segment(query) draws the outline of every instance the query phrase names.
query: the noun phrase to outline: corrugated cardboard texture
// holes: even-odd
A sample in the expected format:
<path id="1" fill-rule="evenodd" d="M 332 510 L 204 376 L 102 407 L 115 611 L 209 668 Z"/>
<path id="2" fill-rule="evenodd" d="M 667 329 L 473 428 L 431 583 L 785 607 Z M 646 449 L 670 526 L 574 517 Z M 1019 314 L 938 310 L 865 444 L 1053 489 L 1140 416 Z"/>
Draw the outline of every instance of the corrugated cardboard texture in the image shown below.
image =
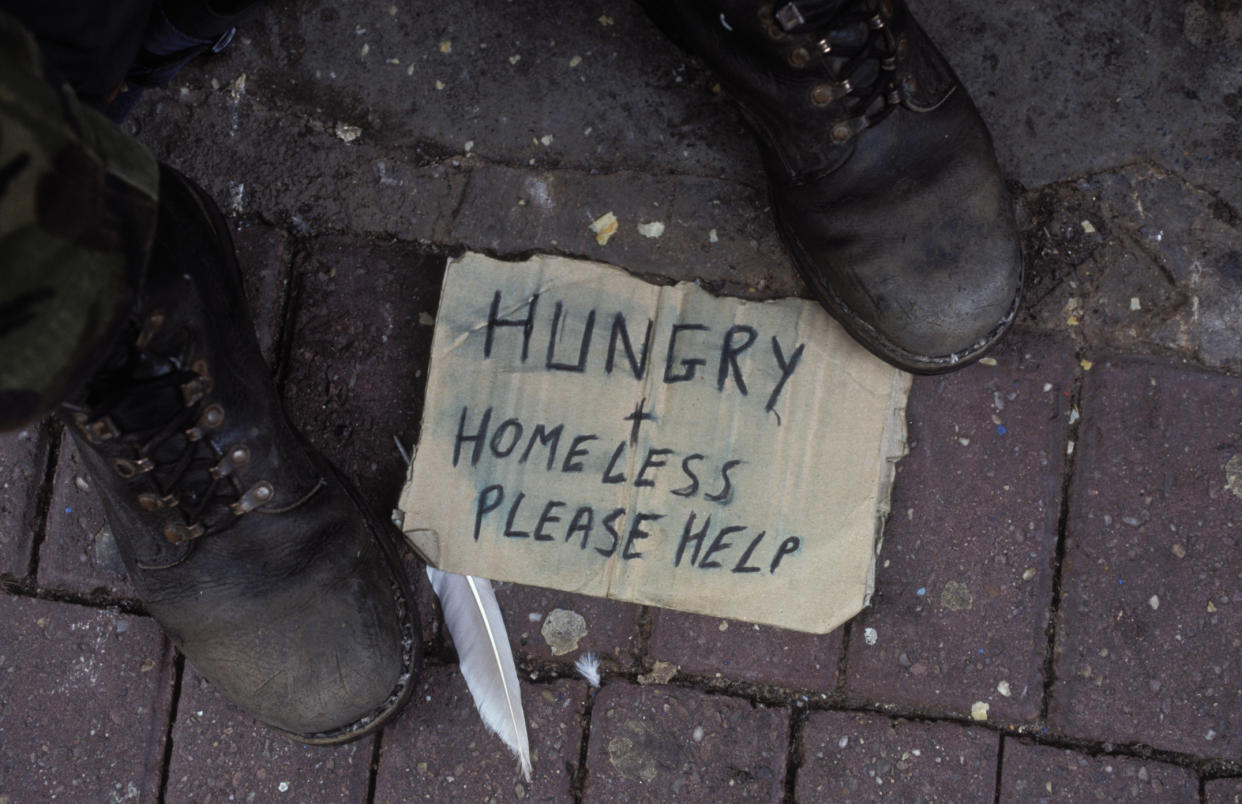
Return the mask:
<path id="1" fill-rule="evenodd" d="M 549 256 L 510 264 L 471 253 L 448 266 L 436 325 L 420 444 L 401 501 L 407 538 L 428 561 L 445 570 L 825 634 L 858 612 L 868 601 L 895 464 L 905 450 L 904 409 L 911 378 L 864 351 L 814 302 L 790 299 L 762 303 L 714 297 L 693 285 L 656 286 L 604 265 Z"/>

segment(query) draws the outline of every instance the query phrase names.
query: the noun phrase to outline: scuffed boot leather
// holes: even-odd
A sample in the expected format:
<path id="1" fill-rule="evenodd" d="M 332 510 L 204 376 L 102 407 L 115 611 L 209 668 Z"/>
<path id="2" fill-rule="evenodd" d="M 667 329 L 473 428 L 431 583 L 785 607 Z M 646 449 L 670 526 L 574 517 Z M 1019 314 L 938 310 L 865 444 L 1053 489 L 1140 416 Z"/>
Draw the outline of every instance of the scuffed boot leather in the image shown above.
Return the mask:
<path id="1" fill-rule="evenodd" d="M 949 371 L 977 359 L 1001 337 L 1016 316 L 1021 288 L 1021 260 L 1012 203 L 1005 190 L 985 125 L 956 75 L 899 0 L 776 0 L 640 0 L 654 21 L 684 47 L 711 65 L 758 135 L 778 225 L 802 276 L 821 303 L 869 350 L 902 369 L 923 374 Z"/>
<path id="2" fill-rule="evenodd" d="M 160 219 L 147 281 L 127 341 L 89 382 L 84 395 L 58 410 L 93 476 L 132 582 L 149 611 L 198 671 L 229 699 L 260 720 L 302 742 L 329 744 L 355 739 L 375 729 L 403 706 L 414 687 L 421 642 L 412 599 L 390 535 L 391 524 L 373 516 L 350 484 L 294 430 L 284 413 L 255 340 L 230 239 L 218 210 L 203 193 L 174 171 L 161 169 Z"/>

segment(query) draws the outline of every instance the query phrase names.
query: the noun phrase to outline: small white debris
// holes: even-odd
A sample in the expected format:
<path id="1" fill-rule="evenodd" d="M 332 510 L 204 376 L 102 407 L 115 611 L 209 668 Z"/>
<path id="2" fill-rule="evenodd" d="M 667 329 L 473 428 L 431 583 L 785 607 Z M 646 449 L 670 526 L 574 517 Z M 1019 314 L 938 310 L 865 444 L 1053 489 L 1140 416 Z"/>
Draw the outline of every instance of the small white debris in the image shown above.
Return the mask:
<path id="1" fill-rule="evenodd" d="M 611 238 L 619 229 L 619 222 L 614 213 L 609 211 L 592 222 L 589 227 L 592 231 L 596 233 L 596 242 L 601 246 L 606 245 Z"/>
<path id="2" fill-rule="evenodd" d="M 1035 578 L 1037 574 L 1036 568 L 1028 568 L 1023 571 L 1022 576 L 1022 581 L 1029 581 Z"/>
<path id="3" fill-rule="evenodd" d="M 74 481 L 75 485 L 80 491 L 85 492 L 89 491 L 90 487 L 89 483 L 84 476 L 75 476 Z"/>
<path id="4" fill-rule="evenodd" d="M 725 15 L 722 11 L 719 18 L 721 24 L 725 29 L 729 31 L 733 31 L 733 28 L 729 24 L 726 19 Z"/>
<path id="5" fill-rule="evenodd" d="M 598 656 L 593 652 L 588 651 L 578 657 L 575 663 L 575 668 L 580 675 L 586 680 L 591 687 L 599 687 L 601 682 L 599 667 L 600 662 Z"/>
<path id="6" fill-rule="evenodd" d="M 1044 393 L 1051 391 L 1054 387 L 1052 383 L 1048 382 L 1043 384 L 1042 389 Z"/>
<path id="7" fill-rule="evenodd" d="M 665 230 L 665 224 L 660 221 L 653 221 L 648 223 L 641 223 L 637 225 L 637 231 L 646 238 L 657 238 L 661 237 Z"/>
<path id="8" fill-rule="evenodd" d="M 711 243 L 715 243 L 719 242 L 719 237 L 716 229 L 713 228 L 709 231 L 708 236 L 708 241 Z"/>
<path id="9" fill-rule="evenodd" d="M 864 640 L 868 646 L 874 646 L 878 640 L 878 633 L 876 629 L 872 627 L 868 627 L 864 629 Z"/>
<path id="10" fill-rule="evenodd" d="M 335 124 L 334 131 L 335 135 L 344 142 L 349 143 L 355 141 L 362 133 L 361 127 L 350 125 L 339 121 Z"/>
<path id="11" fill-rule="evenodd" d="M 1011 696 L 1011 691 L 1009 683 L 1005 680 L 1001 680 L 997 685 L 997 692 L 1007 698 Z"/>
<path id="12" fill-rule="evenodd" d="M 1158 610 L 1160 603 L 1159 596 L 1154 594 L 1148 599 L 1148 604 L 1153 611 Z"/>
<path id="13" fill-rule="evenodd" d="M 979 363 L 986 366 L 993 367 L 997 366 L 998 364 L 996 359 L 991 357 L 984 357 L 979 360 Z"/>
<path id="14" fill-rule="evenodd" d="M 842 736 L 838 742 L 838 747 L 842 749 L 847 748 L 849 741 L 849 736 Z"/>
<path id="15" fill-rule="evenodd" d="M 613 26 L 615 22 L 612 17 L 605 15 L 601 15 L 598 19 L 599 24 L 603 27 Z"/>
<path id="16" fill-rule="evenodd" d="M 1094 233 L 1097 231 L 1093 224 L 1088 220 L 1081 221 L 1081 227 L 1085 233 L 1089 234 Z"/>
<path id="17" fill-rule="evenodd" d="M 360 50 L 360 57 L 365 58 L 368 54 L 370 50 L 370 47 L 368 43 L 364 43 Z"/>
<path id="18" fill-rule="evenodd" d="M 463 149 L 464 147 L 464 152 L 469 153 L 471 152 L 474 146 L 473 140 L 467 140 L 464 144 Z"/>
<path id="19" fill-rule="evenodd" d="M 278 785 L 278 791 L 283 793 L 288 791 L 290 786 L 288 782 L 282 780 Z"/>
<path id="20" fill-rule="evenodd" d="M 542 145 L 546 147 L 551 145 L 554 140 L 553 135 L 549 134 L 545 134 L 539 140 Z"/>
<path id="21" fill-rule="evenodd" d="M 508 60 L 511 65 L 515 65 L 521 60 L 521 56 L 517 54 L 509 56 Z"/>
<path id="22" fill-rule="evenodd" d="M 582 61 L 582 57 L 579 55 L 574 55 L 570 60 L 568 65 L 572 68 L 576 68 Z"/>
<path id="23" fill-rule="evenodd" d="M 446 84 L 438 79 L 434 81 L 434 86 L 437 91 L 441 91 L 446 88 Z"/>
<path id="24" fill-rule="evenodd" d="M 1142 309 L 1141 301 L 1139 297 L 1131 297 L 1129 307 L 1131 311 L 1138 311 Z"/>
<path id="25" fill-rule="evenodd" d="M 439 52 L 446 55 L 451 54 L 452 50 L 452 44 L 450 40 L 442 40 L 438 46 Z"/>
<path id="26" fill-rule="evenodd" d="M 1075 407 L 1070 410 L 1068 422 L 1071 425 L 1075 424 L 1080 418 L 1080 414 L 1078 409 Z"/>
<path id="27" fill-rule="evenodd" d="M 971 711 L 971 719 L 982 722 L 987 720 L 990 707 L 987 702 L 979 701 L 972 704 Z"/>
<path id="28" fill-rule="evenodd" d="M 702 741 L 705 733 L 702 726 L 696 726 L 692 733 L 692 739 L 697 743 Z"/>
<path id="29" fill-rule="evenodd" d="M 957 439 L 961 446 L 966 447 L 970 445 L 970 439 L 966 437 L 961 437 Z"/>

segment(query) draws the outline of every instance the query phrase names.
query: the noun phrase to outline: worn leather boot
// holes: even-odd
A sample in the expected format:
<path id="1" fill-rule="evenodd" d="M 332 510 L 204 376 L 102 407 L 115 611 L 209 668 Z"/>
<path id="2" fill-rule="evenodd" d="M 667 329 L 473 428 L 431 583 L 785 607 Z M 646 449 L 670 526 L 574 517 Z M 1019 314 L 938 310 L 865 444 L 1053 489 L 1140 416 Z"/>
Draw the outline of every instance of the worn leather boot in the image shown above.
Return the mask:
<path id="1" fill-rule="evenodd" d="M 78 398 L 57 410 L 92 473 L 130 578 L 147 608 L 190 662 L 226 697 L 258 719 L 302 742 L 326 744 L 348 741 L 372 731 L 398 711 L 414 689 L 421 642 L 414 606 L 391 536 L 391 524 L 372 515 L 353 487 L 297 433 L 285 416 L 256 343 L 229 234 L 216 206 L 196 187 L 171 169 L 161 168 L 159 221 L 148 276 L 126 340 Z"/>
<path id="2" fill-rule="evenodd" d="M 1016 316 L 1021 288 L 1021 261 L 1012 205 L 1000 176 L 987 130 L 963 85 L 900 0 L 641 0 L 654 21 L 680 44 L 712 66 L 758 136 L 777 222 L 801 275 L 821 303 L 869 350 L 902 369 L 925 374 L 953 370 L 979 357 L 1001 337 Z"/>

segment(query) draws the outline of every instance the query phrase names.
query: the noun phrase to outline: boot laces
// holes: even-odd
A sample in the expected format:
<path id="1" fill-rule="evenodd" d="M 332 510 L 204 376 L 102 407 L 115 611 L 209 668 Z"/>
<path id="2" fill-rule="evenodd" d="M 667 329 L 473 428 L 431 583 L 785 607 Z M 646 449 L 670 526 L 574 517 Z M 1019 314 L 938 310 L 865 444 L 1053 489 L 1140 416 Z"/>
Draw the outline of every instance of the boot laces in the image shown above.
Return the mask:
<path id="1" fill-rule="evenodd" d="M 223 531 L 248 511 L 279 512 L 263 506 L 274 498 L 273 485 L 265 479 L 245 489 L 235 473 L 251 460 L 248 446 L 236 443 L 221 450 L 207 435 L 222 426 L 225 416 L 224 407 L 210 398 L 212 380 L 206 360 L 190 360 L 194 344 L 188 333 L 181 339 L 183 345 L 171 358 L 155 354 L 146 347 L 152 335 L 163 323 L 160 313 L 150 316 L 141 331 L 88 386 L 86 404 L 70 406 L 74 423 L 87 439 L 109 456 L 114 473 L 142 488 L 137 495 L 138 506 L 149 511 L 178 510 L 165 524 L 163 535 L 169 542 L 180 543 Z M 318 487 L 292 507 L 309 498 Z"/>
<path id="2" fill-rule="evenodd" d="M 891 27 L 893 7 L 889 0 L 873 3 L 844 0 L 794 0 L 777 6 L 772 14 L 778 27 L 793 38 L 794 45 L 787 58 L 795 67 L 802 67 L 817 61 L 825 64 L 833 81 L 816 84 L 810 92 L 811 103 L 818 108 L 834 104 L 845 112 L 845 117 L 832 126 L 831 134 L 834 141 L 844 142 L 887 117 L 901 102 L 895 79 L 899 42 Z"/>

